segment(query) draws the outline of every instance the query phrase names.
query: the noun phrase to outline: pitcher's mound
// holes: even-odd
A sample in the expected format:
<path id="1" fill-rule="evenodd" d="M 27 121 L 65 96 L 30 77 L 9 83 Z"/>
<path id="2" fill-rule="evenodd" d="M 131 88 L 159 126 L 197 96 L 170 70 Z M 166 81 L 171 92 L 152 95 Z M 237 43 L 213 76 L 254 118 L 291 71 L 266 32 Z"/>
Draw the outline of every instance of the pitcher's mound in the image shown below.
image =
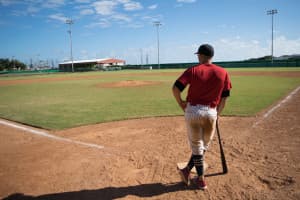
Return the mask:
<path id="1" fill-rule="evenodd" d="M 161 84 L 161 82 L 153 81 L 147 81 L 131 80 L 125 80 L 127 81 L 122 81 L 118 82 L 108 83 L 98 85 L 96 86 L 109 88 L 122 87 L 135 87 L 149 85 L 154 85 Z"/>

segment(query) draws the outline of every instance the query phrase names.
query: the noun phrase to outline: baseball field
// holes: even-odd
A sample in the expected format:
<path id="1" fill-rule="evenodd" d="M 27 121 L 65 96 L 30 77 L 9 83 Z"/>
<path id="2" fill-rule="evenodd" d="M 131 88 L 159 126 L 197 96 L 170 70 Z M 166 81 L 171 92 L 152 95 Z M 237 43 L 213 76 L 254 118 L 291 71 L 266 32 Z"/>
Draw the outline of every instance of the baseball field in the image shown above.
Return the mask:
<path id="1" fill-rule="evenodd" d="M 56 199 L 60 200 L 73 199 L 183 199 L 300 199 L 300 136 L 300 68 L 241 68 L 228 70 L 233 84 L 232 92 L 220 121 L 220 129 L 229 170 L 228 174 L 220 176 L 221 167 L 220 154 L 215 138 L 206 157 L 208 163 L 207 178 L 208 190 L 203 192 L 192 187 L 187 187 L 182 184 L 176 170 L 176 163 L 186 161 L 190 154 L 187 142 L 185 125 L 183 115 L 172 95 L 171 88 L 175 80 L 184 70 L 130 70 L 106 72 L 66 73 L 46 75 L 0 77 L 0 199 Z"/>
<path id="2" fill-rule="evenodd" d="M 118 120 L 159 116 L 174 116 L 182 114 L 173 97 L 171 91 L 171 87 L 175 80 L 183 70 L 165 70 L 155 71 L 145 70 L 140 71 L 100 72 L 66 74 L 48 75 L 24 77 L 13 77 L 1 78 L 0 83 L 1 100 L 0 101 L 0 117 L 11 120 L 47 129 L 58 130 L 80 126 Z M 266 69 L 260 69 L 255 71 L 242 69 L 231 69 L 230 71 L 234 88 L 232 92 L 232 97 L 228 103 L 224 115 L 235 116 L 252 116 L 271 105 L 287 94 L 300 84 L 300 80 L 298 76 L 300 70 L 291 68 L 285 69 L 280 68 L 272 70 Z"/>

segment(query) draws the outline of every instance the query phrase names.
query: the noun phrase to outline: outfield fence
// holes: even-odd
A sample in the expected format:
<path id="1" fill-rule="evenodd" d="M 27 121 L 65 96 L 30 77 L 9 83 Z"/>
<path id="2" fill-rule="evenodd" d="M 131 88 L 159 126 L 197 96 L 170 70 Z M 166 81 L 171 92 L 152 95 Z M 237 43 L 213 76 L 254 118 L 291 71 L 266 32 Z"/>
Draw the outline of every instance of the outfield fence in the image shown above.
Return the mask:
<path id="1" fill-rule="evenodd" d="M 213 63 L 226 68 L 243 68 L 276 67 L 300 67 L 300 60 L 292 61 L 288 60 L 284 61 L 280 61 L 274 60 L 273 64 L 269 61 L 243 61 L 221 62 L 215 62 Z M 59 69 L 36 70 L 24 70 L 0 71 L 0 75 L 10 75 L 8 76 L 15 75 L 25 75 L 46 74 L 62 72 L 70 72 L 71 69 L 63 68 Z M 134 65 L 116 66 L 112 66 L 107 68 L 106 70 L 109 71 L 128 69 L 158 69 L 158 64 L 149 64 L 145 65 Z M 167 63 L 165 64 L 160 64 L 160 69 L 184 69 L 193 66 L 199 63 Z M 95 71 L 99 71 L 99 69 L 94 68 L 90 65 L 81 65 L 79 66 L 74 66 L 74 71 L 76 72 Z"/>
<path id="2" fill-rule="evenodd" d="M 296 60 L 298 61 L 274 61 L 273 63 L 264 61 L 258 62 L 257 60 L 256 62 L 250 61 L 246 61 L 220 62 L 215 62 L 213 63 L 226 68 L 249 68 L 256 67 L 254 68 L 265 67 L 300 67 L 300 60 Z M 170 69 L 187 68 L 197 64 L 199 63 L 169 63 L 167 64 L 160 64 L 160 69 Z M 122 69 L 150 69 L 150 68 L 154 69 L 158 69 L 158 64 L 149 64 L 147 65 L 130 65 L 122 66 Z"/>
<path id="3" fill-rule="evenodd" d="M 0 71 L 0 75 L 25 75 L 42 74 L 57 73 L 60 71 L 57 69 L 48 69 L 44 70 L 12 70 L 4 71 Z"/>

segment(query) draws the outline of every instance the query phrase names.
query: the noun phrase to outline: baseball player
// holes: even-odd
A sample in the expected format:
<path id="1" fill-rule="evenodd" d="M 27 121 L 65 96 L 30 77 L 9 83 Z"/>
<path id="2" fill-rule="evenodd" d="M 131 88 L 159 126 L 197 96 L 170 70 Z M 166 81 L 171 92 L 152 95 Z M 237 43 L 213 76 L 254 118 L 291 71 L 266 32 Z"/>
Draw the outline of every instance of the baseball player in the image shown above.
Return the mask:
<path id="1" fill-rule="evenodd" d="M 203 190 L 207 188 L 204 178 L 204 153 L 206 152 L 215 132 L 216 122 L 218 116 L 222 111 L 225 105 L 226 99 L 230 95 L 231 83 L 228 74 L 226 70 L 216 65 L 212 64 L 212 58 L 214 55 L 214 50 L 212 46 L 208 44 L 202 44 L 196 53 L 198 57 L 199 64 L 189 68 L 177 79 L 172 88 L 173 94 L 177 102 L 184 112 L 187 126 L 188 139 L 192 152 L 191 157 L 186 167 L 182 169 L 178 169 L 182 179 L 189 186 L 191 168 L 192 169 L 195 165 L 198 176 L 194 181 L 198 188 Z M 189 86 L 186 102 L 181 97 L 181 93 L 188 84 Z"/>

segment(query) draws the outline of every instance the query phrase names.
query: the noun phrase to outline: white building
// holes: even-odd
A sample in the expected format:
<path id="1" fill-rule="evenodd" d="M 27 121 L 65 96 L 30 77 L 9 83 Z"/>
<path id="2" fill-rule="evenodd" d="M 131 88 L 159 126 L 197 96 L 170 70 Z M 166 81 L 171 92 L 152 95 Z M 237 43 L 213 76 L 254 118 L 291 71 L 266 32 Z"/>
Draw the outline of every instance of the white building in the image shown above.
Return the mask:
<path id="1" fill-rule="evenodd" d="M 115 66 L 122 66 L 126 64 L 126 61 L 124 60 L 112 58 L 103 58 L 105 59 L 100 59 L 82 60 L 77 60 L 73 61 L 74 72 L 75 71 L 88 71 L 94 68 L 103 69 L 110 68 L 108 67 Z M 59 63 L 59 70 L 62 71 L 72 71 L 72 61 L 66 61 L 68 62 Z"/>

